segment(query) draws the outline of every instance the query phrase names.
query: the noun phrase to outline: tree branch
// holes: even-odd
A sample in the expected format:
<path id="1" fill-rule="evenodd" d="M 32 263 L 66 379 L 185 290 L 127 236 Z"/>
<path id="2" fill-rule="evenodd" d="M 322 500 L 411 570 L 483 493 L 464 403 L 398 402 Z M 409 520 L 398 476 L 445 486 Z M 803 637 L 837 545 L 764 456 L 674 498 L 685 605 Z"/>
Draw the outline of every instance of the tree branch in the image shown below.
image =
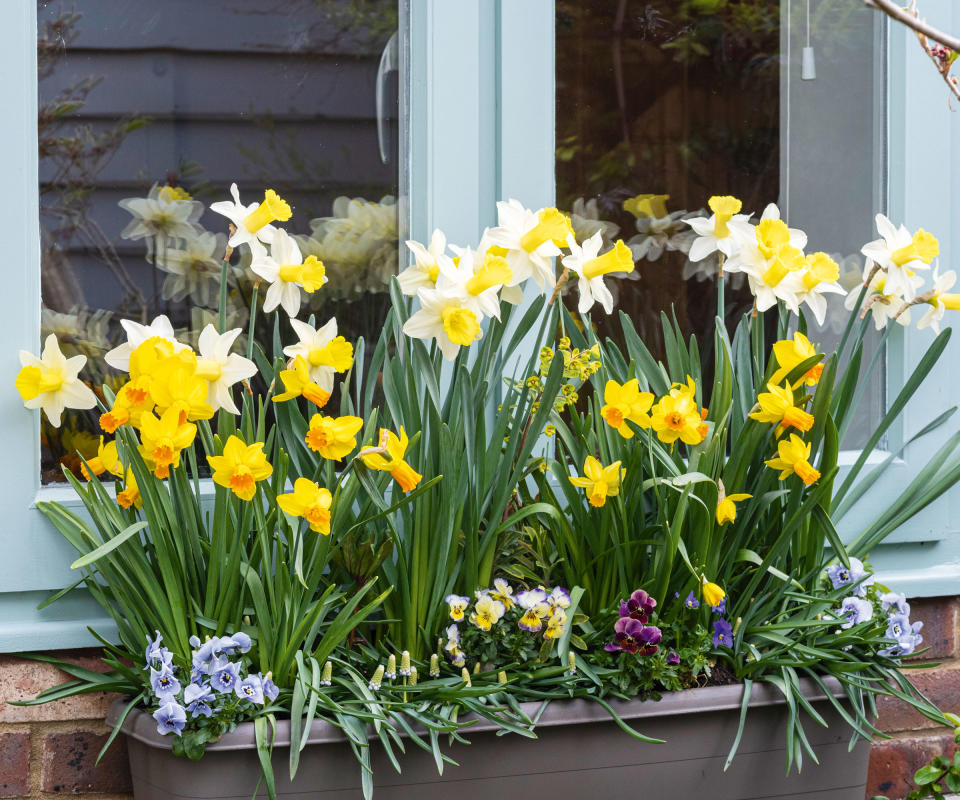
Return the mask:
<path id="1" fill-rule="evenodd" d="M 939 43 L 953 51 L 960 52 L 960 39 L 931 26 L 924 20 L 919 19 L 916 10 L 911 11 L 898 5 L 890 0 L 863 0 L 864 4 L 869 7 L 880 11 L 909 27 L 919 34 L 923 35 Z"/>

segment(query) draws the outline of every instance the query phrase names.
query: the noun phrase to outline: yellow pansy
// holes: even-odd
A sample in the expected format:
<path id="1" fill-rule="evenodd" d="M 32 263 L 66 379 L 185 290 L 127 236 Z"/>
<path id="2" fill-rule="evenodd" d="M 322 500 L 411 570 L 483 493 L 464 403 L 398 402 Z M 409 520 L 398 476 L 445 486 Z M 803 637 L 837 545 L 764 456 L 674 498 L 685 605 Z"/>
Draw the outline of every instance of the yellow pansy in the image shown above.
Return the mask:
<path id="1" fill-rule="evenodd" d="M 309 427 L 305 437 L 305 441 L 309 448 L 320 454 L 323 458 L 331 460 L 340 460 L 356 447 L 355 435 L 363 426 L 363 419 L 352 416 L 336 417 L 327 417 L 320 414 L 314 414 L 310 420 Z"/>
<path id="2" fill-rule="evenodd" d="M 464 619 L 465 613 L 470 601 L 469 597 L 451 594 L 444 599 L 448 605 L 450 618 L 456 622 L 460 622 Z"/>
<path id="3" fill-rule="evenodd" d="M 738 198 L 731 196 L 711 196 L 708 201 L 708 206 L 714 213 L 714 236 L 718 239 L 727 238 L 730 234 L 728 223 L 733 217 L 741 211 L 742 203 Z"/>
<path id="4" fill-rule="evenodd" d="M 778 457 L 765 461 L 765 464 L 773 469 L 780 470 L 779 480 L 784 480 L 792 474 L 798 475 L 808 487 L 820 477 L 820 472 L 813 468 L 809 461 L 811 450 L 811 444 L 805 442 L 795 434 L 791 434 L 789 440 L 781 440 L 778 444 Z"/>
<path id="5" fill-rule="evenodd" d="M 332 496 L 328 489 L 322 487 L 306 478 L 298 478 L 294 484 L 294 492 L 283 494 L 277 496 L 277 504 L 288 515 L 305 518 L 313 531 L 326 535 L 330 533 L 331 512 Z"/>
<path id="6" fill-rule="evenodd" d="M 771 382 L 779 384 L 786 380 L 788 374 L 805 360 L 817 355 L 817 349 L 803 333 L 796 332 L 791 339 L 777 341 L 773 346 L 773 352 L 780 368 L 772 375 Z M 823 363 L 812 366 L 794 385 L 794 388 L 805 382 L 807 386 L 813 386 L 817 384 L 823 371 Z"/>
<path id="7" fill-rule="evenodd" d="M 399 427 L 400 435 L 386 429 L 380 429 L 379 446 L 361 453 L 363 463 L 370 469 L 381 471 L 387 471 L 405 492 L 414 489 L 422 478 L 403 458 L 409 443 L 408 438 L 403 428 Z"/>
<path id="8" fill-rule="evenodd" d="M 273 402 L 284 402 L 302 396 L 320 408 L 326 404 L 331 394 L 325 390 L 312 380 L 310 376 L 309 365 L 303 356 L 297 355 L 289 369 L 281 370 L 280 375 L 285 391 L 273 397 Z"/>
<path id="9" fill-rule="evenodd" d="M 142 443 L 139 450 L 143 456 L 152 466 L 157 477 L 164 478 L 169 475 L 169 468 L 179 466 L 181 451 L 192 444 L 196 434 L 196 425 L 180 420 L 180 411 L 175 407 L 170 407 L 159 418 L 151 412 L 144 413 L 141 419 L 141 429 Z"/>
<path id="10" fill-rule="evenodd" d="M 616 429 L 621 436 L 628 439 L 635 435 L 626 421 L 632 422 L 642 428 L 650 428 L 651 420 L 648 413 L 654 401 L 653 393 L 639 391 L 638 379 L 632 379 L 621 385 L 611 379 L 607 381 L 604 391 L 604 404 L 599 412 L 607 424 Z"/>
<path id="11" fill-rule="evenodd" d="M 777 424 L 775 435 L 779 438 L 787 427 L 793 427 L 803 432 L 810 430 L 814 423 L 814 415 L 795 405 L 793 393 L 788 383 L 780 387 L 770 382 L 768 386 L 769 391 L 758 395 L 757 401 L 760 408 L 750 413 L 749 417 L 759 422 Z"/>
<path id="12" fill-rule="evenodd" d="M 255 496 L 257 483 L 269 477 L 273 472 L 273 467 L 269 464 L 263 451 L 264 442 L 257 442 L 247 445 L 237 436 L 231 435 L 225 443 L 222 456 L 207 456 L 207 460 L 213 472 L 212 478 L 215 484 L 231 489 L 241 500 L 249 501 Z"/>
<path id="13" fill-rule="evenodd" d="M 494 599 L 488 595 L 483 595 L 479 597 L 474 605 L 474 610 L 470 616 L 470 621 L 480 629 L 484 631 L 489 631 L 493 625 L 497 623 L 502 617 L 506 610 L 503 603 Z"/>
<path id="14" fill-rule="evenodd" d="M 557 607 L 552 610 L 551 615 L 548 620 L 546 628 L 543 635 L 545 640 L 557 639 L 561 637 L 565 630 L 567 618 L 563 609 Z"/>
<path id="15" fill-rule="evenodd" d="M 697 445 L 705 438 L 707 430 L 703 422 L 704 418 L 697 406 L 695 398 L 695 386 L 689 376 L 687 384 L 675 384 L 668 394 L 661 398 L 653 408 L 651 414 L 651 424 L 659 439 L 665 443 L 673 445 L 678 439 L 689 445 Z"/>
<path id="16" fill-rule="evenodd" d="M 610 465 L 605 467 L 593 456 L 587 456 L 583 469 L 583 477 L 569 477 L 570 482 L 575 486 L 584 489 L 589 502 L 593 507 L 601 507 L 605 504 L 607 496 L 616 496 L 619 492 L 621 482 L 625 475 L 626 470 L 621 468 L 621 461 L 617 461 Z"/>
<path id="17" fill-rule="evenodd" d="M 721 587 L 714 583 L 707 581 L 704 576 L 702 584 L 702 590 L 703 598 L 706 604 L 712 607 L 718 607 L 726 595 L 725 591 Z"/>
<path id="18" fill-rule="evenodd" d="M 132 469 L 128 468 L 126 472 L 126 477 L 124 483 L 124 489 L 118 492 L 116 497 L 118 505 L 124 509 L 128 509 L 134 507 L 138 509 L 142 507 L 142 498 Z"/>
<path id="19" fill-rule="evenodd" d="M 90 472 L 98 476 L 107 471 L 117 477 L 122 477 L 124 473 L 124 468 L 118 456 L 116 441 L 111 441 L 105 444 L 102 435 L 99 440 L 97 455 L 85 463 L 81 462 L 81 472 L 84 478 L 90 479 Z"/>
<path id="20" fill-rule="evenodd" d="M 503 603 L 507 611 L 514 606 L 514 594 L 512 588 L 505 579 L 497 578 L 494 581 L 494 587 L 490 593 L 492 598 Z"/>

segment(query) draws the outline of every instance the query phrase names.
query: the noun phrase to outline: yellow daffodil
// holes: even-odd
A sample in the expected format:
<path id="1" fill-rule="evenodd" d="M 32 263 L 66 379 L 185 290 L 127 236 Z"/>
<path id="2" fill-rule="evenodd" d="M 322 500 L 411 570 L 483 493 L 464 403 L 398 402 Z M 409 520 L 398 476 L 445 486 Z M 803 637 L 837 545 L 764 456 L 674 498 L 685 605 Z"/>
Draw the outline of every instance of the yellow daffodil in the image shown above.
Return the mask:
<path id="1" fill-rule="evenodd" d="M 171 406 L 159 418 L 149 411 L 141 416 L 141 429 L 142 443 L 139 450 L 143 456 L 152 466 L 157 477 L 164 478 L 169 475 L 169 468 L 179 466 L 181 451 L 192 444 L 197 430 L 194 424 L 180 420 L 180 412 L 178 408 Z"/>
<path id="2" fill-rule="evenodd" d="M 363 426 L 363 419 L 352 416 L 336 417 L 327 417 L 320 414 L 314 414 L 311 418 L 305 440 L 309 448 L 320 454 L 323 458 L 331 460 L 340 460 L 356 447 L 355 435 Z"/>
<path id="3" fill-rule="evenodd" d="M 483 335 L 481 324 L 482 315 L 478 306 L 468 294 L 455 289 L 419 289 L 418 296 L 421 307 L 404 323 L 403 332 L 409 337 L 427 340 L 435 339 L 444 359 L 453 360 L 461 347 L 468 347 Z"/>
<path id="4" fill-rule="evenodd" d="M 713 213 L 710 217 L 694 217 L 683 220 L 694 230 L 696 238 L 690 246 L 688 255 L 691 262 L 699 262 L 716 252 L 728 257 L 732 255 L 737 245 L 729 223 L 733 220 L 744 222 L 751 216 L 739 214 L 743 204 L 738 198 L 730 196 L 712 196 L 708 202 L 708 206 Z"/>
<path id="5" fill-rule="evenodd" d="M 111 441 L 105 444 L 101 435 L 96 456 L 87 460 L 85 464 L 81 461 L 81 472 L 84 478 L 90 479 L 90 472 L 98 476 L 107 471 L 117 477 L 123 477 L 124 469 L 118 455 L 116 441 Z"/>
<path id="6" fill-rule="evenodd" d="M 717 524 L 721 526 L 728 523 L 735 521 L 737 513 L 735 503 L 745 500 L 750 499 L 753 495 L 742 493 L 737 493 L 726 495 L 724 486 L 722 481 L 719 481 L 718 492 L 718 503 L 716 509 L 716 516 Z"/>
<path id="7" fill-rule="evenodd" d="M 380 446 L 361 453 L 363 463 L 370 469 L 389 472 L 404 492 L 414 489 L 422 478 L 403 458 L 409 443 L 408 438 L 401 426 L 399 438 L 392 430 L 380 429 Z"/>
<path id="8" fill-rule="evenodd" d="M 86 362 L 86 356 L 79 355 L 68 358 L 61 352 L 56 336 L 51 333 L 46 339 L 42 353 L 39 358 L 26 351 L 20 351 L 19 356 L 22 367 L 15 380 L 15 385 L 27 409 L 42 409 L 53 426 L 59 428 L 63 411 L 67 408 L 85 410 L 96 406 L 96 397 L 90 388 L 77 377 Z"/>
<path id="9" fill-rule="evenodd" d="M 272 475 L 273 467 L 269 464 L 263 451 L 264 442 L 257 442 L 247 445 L 239 437 L 232 435 L 227 439 L 221 456 L 207 456 L 207 460 L 213 472 L 212 478 L 215 484 L 231 489 L 236 496 L 245 501 L 250 501 L 256 493 L 256 484 Z"/>
<path id="10" fill-rule="evenodd" d="M 186 350 L 158 361 L 152 371 L 150 391 L 159 413 L 163 414 L 167 409 L 176 408 L 183 421 L 192 421 L 212 418 L 215 410 L 208 401 L 210 390 L 210 383 L 197 375 L 198 359 L 192 351 Z"/>
<path id="11" fill-rule="evenodd" d="M 603 280 L 604 275 L 615 273 L 627 274 L 633 272 L 635 268 L 632 252 L 622 240 L 617 240 L 613 248 L 602 255 L 598 254 L 603 245 L 602 232 L 598 231 L 583 242 L 582 247 L 578 245 L 572 232 L 568 237 L 567 244 L 571 254 L 562 259 L 563 266 L 578 276 L 578 289 L 580 296 L 577 310 L 584 314 L 593 306 L 594 302 L 599 302 L 607 314 L 613 313 L 613 296 Z"/>
<path id="12" fill-rule="evenodd" d="M 309 365 L 311 379 L 327 392 L 332 394 L 335 373 L 343 373 L 353 365 L 353 346 L 338 334 L 337 319 L 332 318 L 318 329 L 314 329 L 310 324 L 291 318 L 290 322 L 299 340 L 297 344 L 285 347 L 283 353 L 292 360 L 301 355 Z"/>
<path id="13" fill-rule="evenodd" d="M 116 497 L 118 505 L 124 509 L 128 509 L 134 507 L 138 509 L 142 507 L 142 498 L 132 469 L 128 468 L 126 472 L 126 477 L 124 483 L 124 489 L 118 492 Z"/>
<path id="14" fill-rule="evenodd" d="M 318 289 L 327 281 L 324 264 L 311 254 L 305 260 L 296 241 L 282 229 L 278 229 L 274 235 L 269 255 L 264 250 L 258 252 L 250 265 L 251 271 L 269 283 L 264 299 L 263 310 L 267 314 L 281 305 L 290 317 L 295 317 L 299 311 L 301 303 L 301 288 L 309 294 Z"/>
<path id="15" fill-rule="evenodd" d="M 639 194 L 623 202 L 623 209 L 638 219 L 643 218 L 661 219 L 667 217 L 666 201 L 670 199 L 670 195 Z"/>
<path id="16" fill-rule="evenodd" d="M 702 590 L 703 598 L 706 604 L 712 607 L 718 607 L 726 595 L 725 591 L 721 587 L 714 583 L 707 581 L 704 576 L 702 584 Z"/>
<path id="17" fill-rule="evenodd" d="M 292 212 L 290 206 L 271 189 L 266 189 L 263 202 L 246 205 L 240 202 L 238 187 L 234 182 L 229 189 L 234 201 L 218 201 L 210 205 L 210 210 L 227 217 L 234 225 L 236 229 L 229 241 L 229 245 L 234 248 L 244 243 L 248 244 L 255 252 L 263 249 L 260 243 L 268 244 L 272 242 L 277 229 L 272 223 L 276 221 L 284 222 L 290 219 Z"/>
<path id="18" fill-rule="evenodd" d="M 481 630 L 488 631 L 501 619 L 506 610 L 504 604 L 488 595 L 483 595 L 479 597 L 474 605 L 474 610 L 470 616 L 470 621 Z"/>
<path id="19" fill-rule="evenodd" d="M 705 438 L 707 430 L 703 422 L 704 418 L 697 406 L 695 398 L 695 387 L 692 380 L 689 376 L 687 384 L 674 384 L 669 393 L 660 399 L 653 408 L 651 414 L 651 424 L 659 439 L 665 443 L 673 445 L 678 439 L 689 445 L 697 445 Z"/>
<path id="20" fill-rule="evenodd" d="M 642 428 L 649 428 L 651 424 L 649 412 L 654 400 L 653 393 L 639 391 L 638 379 L 632 379 L 621 385 L 611 379 L 606 383 L 604 391 L 604 404 L 599 412 L 607 424 L 616 429 L 621 436 L 627 439 L 632 438 L 634 434 L 627 421 L 632 422 Z"/>
<path id="21" fill-rule="evenodd" d="M 813 468 L 809 461 L 811 450 L 811 444 L 805 442 L 795 434 L 791 434 L 789 440 L 781 440 L 778 444 L 778 457 L 765 461 L 765 464 L 773 469 L 780 470 L 779 480 L 784 480 L 792 474 L 798 475 L 808 487 L 820 477 L 820 472 Z"/>
<path id="22" fill-rule="evenodd" d="M 122 425 L 128 423 L 139 429 L 142 414 L 151 411 L 155 405 L 149 390 L 151 379 L 147 376 L 141 376 L 124 384 L 117 393 L 111 410 L 101 415 L 99 420 L 101 428 L 107 433 L 113 433 Z"/>
<path id="23" fill-rule="evenodd" d="M 877 229 L 882 238 L 864 245 L 861 252 L 884 272 L 882 292 L 885 296 L 898 295 L 908 302 L 915 298 L 917 286 L 923 282 L 917 279 L 916 272 L 929 269 L 932 262 L 939 254 L 939 243 L 937 238 L 923 229 L 918 229 L 913 235 L 903 224 L 896 228 L 884 214 L 878 214 L 875 219 Z"/>
<path id="24" fill-rule="evenodd" d="M 567 236 L 574 233 L 569 217 L 554 208 L 545 208 L 535 212 L 526 208 L 516 199 L 497 203 L 498 225 L 485 233 L 486 244 L 505 249 L 507 262 L 513 276 L 513 285 L 517 285 L 532 277 L 541 289 L 552 288 L 556 280 L 552 258 L 560 255 L 560 248 L 566 245 Z"/>
<path id="25" fill-rule="evenodd" d="M 785 381 L 788 374 L 801 363 L 817 355 L 817 349 L 804 334 L 799 332 L 795 332 L 792 339 L 781 340 L 774 343 L 773 350 L 779 369 L 772 375 L 771 382 L 778 385 Z M 822 363 L 813 366 L 794 384 L 793 389 L 805 382 L 807 386 L 815 386 L 819 380 L 824 368 Z"/>
<path id="26" fill-rule="evenodd" d="M 627 470 L 621 468 L 621 461 L 617 461 L 610 465 L 605 467 L 593 456 L 587 456 L 583 469 L 583 477 L 569 477 L 570 481 L 573 485 L 584 489 L 590 504 L 595 507 L 601 507 L 605 504 L 607 496 L 616 496 L 619 492 L 620 484 Z"/>
<path id="27" fill-rule="evenodd" d="M 294 492 L 283 494 L 277 496 L 277 504 L 288 515 L 305 518 L 313 531 L 326 535 L 330 533 L 331 512 L 332 496 L 328 489 L 324 488 L 306 478 L 298 478 L 294 484 Z"/>
<path id="28" fill-rule="evenodd" d="M 771 382 L 768 386 L 769 392 L 759 394 L 757 400 L 760 409 L 750 413 L 749 417 L 754 420 L 777 425 L 775 435 L 779 438 L 787 427 L 793 427 L 803 432 L 810 430 L 814 423 L 813 415 L 794 404 L 793 392 L 787 382 L 781 388 Z"/>
<path id="29" fill-rule="evenodd" d="M 273 402 L 284 402 L 302 396 L 320 409 L 329 401 L 330 393 L 325 390 L 311 379 L 309 365 L 303 356 L 297 355 L 288 369 L 281 370 L 280 375 L 285 391 L 273 397 Z"/>

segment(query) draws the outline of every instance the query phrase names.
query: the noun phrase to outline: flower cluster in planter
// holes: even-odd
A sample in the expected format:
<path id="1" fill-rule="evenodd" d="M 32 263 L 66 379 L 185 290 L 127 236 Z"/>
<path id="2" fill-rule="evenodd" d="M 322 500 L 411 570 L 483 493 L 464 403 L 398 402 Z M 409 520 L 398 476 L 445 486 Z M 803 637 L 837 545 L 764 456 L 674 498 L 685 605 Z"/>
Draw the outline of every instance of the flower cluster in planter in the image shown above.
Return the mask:
<path id="1" fill-rule="evenodd" d="M 877 222 L 883 238 L 863 248 L 873 260 L 836 353 L 820 352 L 804 316 L 822 319 L 827 295 L 840 294 L 836 263 L 822 252 L 806 252 L 807 234 L 789 227 L 773 204 L 755 220 L 729 195 L 710 198 L 711 217 L 693 223 L 690 257 L 717 258 L 718 316 L 712 342 L 701 345 L 664 314 L 662 349 L 653 351 L 621 313 L 621 342 L 597 340 L 588 312 L 614 310 L 610 282 L 635 270 L 629 245 L 596 232 L 578 241 L 568 216 L 554 208 L 528 209 L 516 200 L 498 203 L 498 222 L 471 247 L 453 246 L 438 230 L 428 245 L 408 242 L 414 261 L 391 282 L 391 307 L 378 342 L 346 341 L 335 320 L 299 321 L 302 296 L 325 291 L 325 265 L 295 248 L 282 226 L 294 211 L 271 189 L 260 203 L 243 204 L 234 186 L 232 199 L 210 207 L 230 220 L 229 246 L 222 256 L 220 313 L 192 345 L 178 338 L 169 320 L 122 321 L 128 340 L 103 356 L 117 375 L 93 389 L 80 377 L 84 357 L 65 358 L 51 336 L 39 358 L 24 352 L 16 386 L 25 403 L 58 424 L 68 409 L 99 407 L 104 439 L 96 456 L 64 474 L 86 507 L 88 519 L 53 501 L 38 505 L 75 549 L 85 585 L 117 623 L 118 642 L 105 643 L 108 671 L 37 699 L 104 688 L 152 712 L 191 757 L 232 725 L 253 720 L 264 770 L 270 769 L 267 722 L 288 714 L 294 743 L 318 717 L 343 729 L 361 762 L 367 794 L 371 791 L 367 722 L 390 754 L 419 726 L 463 736 L 468 712 L 526 736 L 536 727 L 521 704 L 579 698 L 603 705 L 719 681 L 743 683 L 745 703 L 755 682 L 770 682 L 788 696 L 789 764 L 812 752 L 802 727 L 801 681 L 836 677 L 849 697 L 855 737 L 869 728 L 867 696 L 895 695 L 934 719 L 943 718 L 904 678 L 899 661 L 922 642 L 903 599 L 868 581 L 862 560 L 885 536 L 960 480 L 960 461 L 952 439 L 867 528 L 837 533 L 847 514 L 891 461 L 864 473 L 864 464 L 945 349 L 950 330 L 940 332 L 854 465 L 840 477 L 838 446 L 878 360 L 862 360 L 868 311 L 902 321 L 914 305 L 931 306 L 923 320 L 935 328 L 953 301 L 936 269 L 934 287 L 923 293 L 917 275 L 931 268 L 937 249 L 932 235 Z M 254 274 L 247 331 L 227 328 L 226 275 L 248 259 Z M 724 322 L 724 275 L 742 274 L 757 302 L 731 332 Z M 261 307 L 275 316 L 266 346 L 255 334 Z M 446 760 L 436 735 L 417 742 Z M 139 668 L 146 636 L 149 686 Z M 928 436 L 950 416 L 945 413 L 923 431 Z"/>

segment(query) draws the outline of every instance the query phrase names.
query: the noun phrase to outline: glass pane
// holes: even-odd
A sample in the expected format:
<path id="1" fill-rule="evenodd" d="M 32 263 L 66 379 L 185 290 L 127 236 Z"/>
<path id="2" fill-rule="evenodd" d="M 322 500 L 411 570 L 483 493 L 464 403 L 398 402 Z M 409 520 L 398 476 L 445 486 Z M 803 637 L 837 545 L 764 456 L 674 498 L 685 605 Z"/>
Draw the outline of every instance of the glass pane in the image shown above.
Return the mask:
<path id="1" fill-rule="evenodd" d="M 711 195 L 734 194 L 757 216 L 774 201 L 791 224 L 807 231 L 812 249 L 828 251 L 841 265 L 843 285 L 854 286 L 862 275 L 861 245 L 874 238 L 873 215 L 882 208 L 883 111 L 878 16 L 848 3 L 824 0 L 813 5 L 809 36 L 817 74 L 811 81 L 801 75 L 802 48 L 807 44 L 807 4 L 801 0 L 729 0 L 725 2 L 658 0 L 641 4 L 618 0 L 558 0 L 556 21 L 557 73 L 557 202 L 570 212 L 579 238 L 602 228 L 607 242 L 618 236 L 627 241 L 638 263 L 634 274 L 612 284 L 619 308 L 626 312 L 653 351 L 663 356 L 659 312 L 672 309 L 682 327 L 710 348 L 717 296 L 715 255 L 694 263 L 687 256 L 694 236 L 683 219 L 711 215 L 706 202 Z M 725 317 L 731 329 L 754 301 L 742 275 L 727 275 Z M 836 344 L 836 329 L 848 316 L 841 300 L 831 303 L 823 330 L 808 313 L 812 339 L 826 349 Z M 882 366 L 866 393 L 864 420 L 876 419 L 883 400 Z M 617 318 L 594 313 L 600 334 L 620 338 Z M 865 441 L 870 429 L 848 431 L 846 447 Z M 709 370 L 713 358 L 708 352 L 703 364 Z"/>
<path id="2" fill-rule="evenodd" d="M 230 184 L 236 182 L 244 204 L 261 200 L 269 187 L 290 203 L 294 216 L 283 226 L 295 237 L 304 258 L 312 254 L 324 263 L 328 283 L 303 298 L 300 319 L 337 317 L 340 333 L 350 340 L 378 335 L 388 306 L 388 281 L 397 270 L 398 228 L 398 0 L 164 0 L 88 0 L 81 4 L 40 0 L 38 4 L 39 126 L 42 258 L 43 336 L 55 331 L 67 356 L 83 352 L 89 359 L 83 375 L 96 387 L 117 377 L 102 370 L 104 353 L 126 339 L 118 321 L 127 318 L 145 323 L 165 313 L 181 340 L 194 345 L 203 325 L 216 320 L 217 290 L 229 221 L 206 208 L 211 202 L 230 199 Z M 59 431 L 43 422 L 43 480 L 62 480 L 61 463 L 77 468 L 76 451 L 96 455 L 99 412 L 68 412 Z M 234 252 L 229 270 L 228 327 L 247 328 L 254 282 L 248 245 Z M 257 324 L 257 340 L 273 336 L 273 313 Z M 282 337 L 291 338 L 287 313 L 278 309 Z M 261 289 L 256 313 L 262 314 L 265 287 Z"/>

